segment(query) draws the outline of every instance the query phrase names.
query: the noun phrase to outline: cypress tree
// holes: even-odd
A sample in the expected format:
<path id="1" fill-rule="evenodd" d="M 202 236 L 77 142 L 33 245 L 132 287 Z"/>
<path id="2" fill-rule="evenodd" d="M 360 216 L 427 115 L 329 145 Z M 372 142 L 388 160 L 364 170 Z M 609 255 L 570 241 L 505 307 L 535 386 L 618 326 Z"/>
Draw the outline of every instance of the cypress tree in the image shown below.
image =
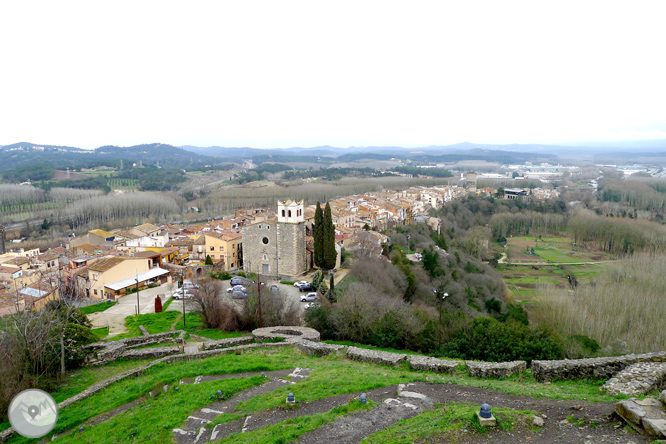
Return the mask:
<path id="1" fill-rule="evenodd" d="M 332 217 L 330 205 L 331 204 L 327 203 L 324 210 L 323 223 L 324 228 L 323 231 L 323 257 L 322 268 L 329 270 L 335 268 L 337 255 L 335 248 L 335 228 L 332 221 Z"/>
<path id="2" fill-rule="evenodd" d="M 317 202 L 317 205 L 314 218 L 314 226 L 313 230 L 314 244 L 314 264 L 318 267 L 322 267 L 323 257 L 323 235 L 324 221 L 323 223 L 324 216 L 323 211 L 320 205 L 320 202 Z"/>

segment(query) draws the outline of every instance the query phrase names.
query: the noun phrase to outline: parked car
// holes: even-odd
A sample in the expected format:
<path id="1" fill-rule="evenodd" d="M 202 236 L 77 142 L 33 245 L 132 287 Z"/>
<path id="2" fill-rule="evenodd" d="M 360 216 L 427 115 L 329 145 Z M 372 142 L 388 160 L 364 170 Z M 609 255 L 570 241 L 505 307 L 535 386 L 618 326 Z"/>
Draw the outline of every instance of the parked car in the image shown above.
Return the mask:
<path id="1" fill-rule="evenodd" d="M 305 295 L 301 296 L 300 299 L 301 302 L 312 302 L 318 300 L 318 294 L 315 292 L 310 292 Z"/>
<path id="2" fill-rule="evenodd" d="M 235 285 L 237 286 L 229 287 L 231 288 L 227 289 L 227 293 L 232 293 L 235 291 L 240 291 L 245 293 L 247 292 L 247 288 L 245 286 L 239 285 Z"/>
<path id="3" fill-rule="evenodd" d="M 304 305 L 304 309 L 306 310 L 317 307 L 320 305 L 319 303 L 315 301 L 316 302 L 309 302 Z"/>
<path id="4" fill-rule="evenodd" d="M 238 285 L 248 286 L 252 281 L 249 279 L 238 276 L 236 276 L 232 278 L 230 283 L 232 287 Z"/>
<path id="5" fill-rule="evenodd" d="M 304 286 L 299 287 L 299 291 L 302 292 L 312 292 L 317 290 L 313 286 L 309 284 Z"/>
<path id="6" fill-rule="evenodd" d="M 279 289 L 277 285 L 276 284 L 272 284 L 270 287 L 270 290 L 271 292 L 276 294 L 279 293 Z"/>
<path id="7" fill-rule="evenodd" d="M 305 285 L 309 285 L 309 282 L 307 281 L 298 281 L 293 284 L 294 287 L 300 287 Z"/>
<path id="8" fill-rule="evenodd" d="M 247 298 L 248 296 L 249 295 L 245 292 L 238 290 L 236 290 L 231 293 L 231 297 L 234 299 L 238 299 Z"/>
<path id="9" fill-rule="evenodd" d="M 175 291 L 172 297 L 177 300 L 184 299 L 188 299 L 192 297 L 193 295 L 191 292 L 186 289 L 181 288 Z"/>
<path id="10" fill-rule="evenodd" d="M 191 289 L 196 289 L 200 288 L 200 285 L 192 283 L 191 281 L 184 281 L 183 284 L 182 288 Z"/>

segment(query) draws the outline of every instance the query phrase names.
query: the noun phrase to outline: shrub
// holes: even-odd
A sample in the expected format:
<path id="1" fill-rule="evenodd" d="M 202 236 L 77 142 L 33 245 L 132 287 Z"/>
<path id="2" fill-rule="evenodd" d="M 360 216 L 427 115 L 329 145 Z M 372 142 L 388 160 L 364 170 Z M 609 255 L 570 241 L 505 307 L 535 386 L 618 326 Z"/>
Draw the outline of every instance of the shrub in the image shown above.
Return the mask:
<path id="1" fill-rule="evenodd" d="M 312 286 L 318 289 L 319 289 L 321 283 L 323 282 L 324 278 L 323 272 L 320 270 L 318 270 L 313 273 L 312 278 Z"/>
<path id="2" fill-rule="evenodd" d="M 233 277 L 232 276 L 231 274 L 225 271 L 221 271 L 217 273 L 213 272 L 208 273 L 213 279 L 224 280 L 229 280 Z"/>
<path id="3" fill-rule="evenodd" d="M 524 360 L 530 362 L 535 359 L 560 359 L 563 355 L 562 345 L 549 333 L 539 328 L 531 328 L 514 320 L 503 323 L 489 317 L 480 317 L 471 321 L 469 328 L 460 330 L 453 341 L 446 344 L 443 351 L 445 355 L 455 358 L 488 361 L 501 361 Z"/>

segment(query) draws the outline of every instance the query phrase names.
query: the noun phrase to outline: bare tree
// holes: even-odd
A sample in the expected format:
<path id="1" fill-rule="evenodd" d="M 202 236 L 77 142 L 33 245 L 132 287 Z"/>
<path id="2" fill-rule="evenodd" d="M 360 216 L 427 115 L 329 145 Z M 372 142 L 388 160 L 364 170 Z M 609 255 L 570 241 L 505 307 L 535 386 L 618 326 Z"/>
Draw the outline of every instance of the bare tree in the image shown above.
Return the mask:
<path id="1" fill-rule="evenodd" d="M 231 304 L 226 303 L 220 298 L 221 290 L 221 282 L 208 277 L 198 282 L 199 288 L 193 291 L 194 295 L 191 301 L 200 315 L 203 323 L 208 328 L 215 328 L 227 331 L 232 331 L 238 329 L 238 321 L 239 315 Z"/>

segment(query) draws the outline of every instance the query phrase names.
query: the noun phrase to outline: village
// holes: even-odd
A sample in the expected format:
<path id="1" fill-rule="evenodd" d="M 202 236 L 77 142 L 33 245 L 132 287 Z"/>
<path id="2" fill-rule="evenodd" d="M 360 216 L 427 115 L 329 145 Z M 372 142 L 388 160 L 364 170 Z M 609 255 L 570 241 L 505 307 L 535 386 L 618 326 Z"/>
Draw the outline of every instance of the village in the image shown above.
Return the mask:
<path id="1" fill-rule="evenodd" d="M 242 271 L 287 280 L 297 280 L 314 267 L 313 225 L 316 206 L 288 200 L 277 203 L 277 207 L 235 211 L 235 214 L 205 223 L 189 226 L 169 224 L 158 226 L 150 223 L 109 231 L 94 228 L 81 236 L 72 236 L 62 246 L 45 251 L 17 249 L 0 255 L 0 313 L 6 314 L 27 308 L 39 309 L 52 300 L 59 298 L 59 291 L 67 291 L 91 302 L 105 300 L 114 301 L 133 292 L 204 276 L 211 271 L 233 273 Z M 352 253 L 360 245 L 359 232 L 371 233 L 375 254 L 381 254 L 381 245 L 388 240 L 381 232 L 395 226 L 416 223 L 426 224 L 435 231 L 440 231 L 441 220 L 428 215 L 429 209 L 437 209 L 447 202 L 464 197 L 470 193 L 513 199 L 520 195 L 524 199 L 546 199 L 558 196 L 557 191 L 539 189 L 476 189 L 476 173 L 466 173 L 465 186 L 414 187 L 401 191 L 386 191 L 342 197 L 329 202 L 334 226 L 337 257 L 336 268 L 340 266 L 340 254 L 343 248 Z"/>

